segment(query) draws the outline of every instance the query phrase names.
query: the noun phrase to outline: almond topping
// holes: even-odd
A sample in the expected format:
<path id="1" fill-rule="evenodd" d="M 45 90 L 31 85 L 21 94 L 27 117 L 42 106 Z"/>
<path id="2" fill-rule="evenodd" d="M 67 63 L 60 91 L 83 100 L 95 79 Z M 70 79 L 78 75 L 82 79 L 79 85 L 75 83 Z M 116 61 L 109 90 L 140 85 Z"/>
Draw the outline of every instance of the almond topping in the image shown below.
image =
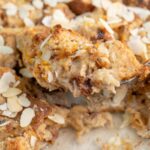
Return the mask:
<path id="1" fill-rule="evenodd" d="M 31 103 L 27 97 L 26 94 L 22 94 L 22 95 L 18 97 L 18 101 L 21 106 L 25 107 L 29 107 L 31 104 Z"/>
<path id="2" fill-rule="evenodd" d="M 16 88 L 9 88 L 7 91 L 2 94 L 4 98 L 5 97 L 13 97 L 19 95 L 22 91 L 20 89 Z"/>
<path id="3" fill-rule="evenodd" d="M 13 96 L 15 97 L 9 97 L 7 100 L 7 105 L 8 109 L 12 112 L 20 112 L 22 110 L 22 106 L 18 103 L 18 99 L 17 96 Z"/>
<path id="4" fill-rule="evenodd" d="M 33 77 L 32 73 L 26 68 L 22 68 L 21 70 L 20 68 L 20 72 L 24 77 L 31 78 Z"/>
<path id="5" fill-rule="evenodd" d="M 1 120 L 0 121 L 0 127 L 8 125 L 10 122 L 11 121 Z"/>
<path id="6" fill-rule="evenodd" d="M 2 115 L 10 118 L 15 118 L 17 114 L 18 113 L 12 112 L 8 111 L 10 110 L 7 110 L 3 111 Z"/>
<path id="7" fill-rule="evenodd" d="M 31 146 L 34 147 L 35 147 L 35 146 L 37 139 L 35 136 L 31 136 L 30 143 Z"/>
<path id="8" fill-rule="evenodd" d="M 28 108 L 24 109 L 24 110 L 21 115 L 20 122 L 20 126 L 23 127 L 28 127 L 26 126 L 30 125 L 30 123 L 31 123 L 33 118 L 35 117 L 35 113 L 33 109 L 31 108 Z"/>
<path id="9" fill-rule="evenodd" d="M 9 84 L 11 83 L 15 83 L 16 81 L 15 80 L 15 76 L 10 72 L 6 72 L 8 73 L 4 73 L 1 78 L 0 81 L 0 93 L 6 92 L 9 88 Z"/>
<path id="10" fill-rule="evenodd" d="M 54 122 L 60 124 L 65 124 L 65 120 L 64 117 L 58 114 L 52 114 L 54 115 L 49 115 L 48 118 Z"/>

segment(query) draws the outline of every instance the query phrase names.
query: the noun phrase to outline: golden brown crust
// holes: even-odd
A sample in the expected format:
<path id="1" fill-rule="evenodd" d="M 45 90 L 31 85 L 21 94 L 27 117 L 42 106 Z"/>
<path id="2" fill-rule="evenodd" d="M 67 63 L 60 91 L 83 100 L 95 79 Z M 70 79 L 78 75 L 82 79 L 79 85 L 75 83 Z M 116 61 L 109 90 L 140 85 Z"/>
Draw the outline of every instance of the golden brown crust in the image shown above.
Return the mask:
<path id="1" fill-rule="evenodd" d="M 136 59 L 131 51 L 119 41 L 110 41 L 103 43 L 98 43 L 94 44 L 90 41 L 73 31 L 64 29 L 59 26 L 57 26 L 51 30 L 47 29 L 43 29 L 43 32 L 36 29 L 31 29 L 26 31 L 17 38 L 18 43 L 18 47 L 21 51 L 23 55 L 23 59 L 26 66 L 30 69 L 34 76 L 41 85 L 51 90 L 59 88 L 63 88 L 68 89 L 74 93 L 75 96 L 80 94 L 86 95 L 94 93 L 93 90 L 95 88 L 101 89 L 100 84 L 104 88 L 105 83 L 107 86 L 107 81 L 103 84 L 102 78 L 100 74 L 106 71 L 108 74 L 108 79 L 111 72 L 114 79 L 114 81 L 109 81 L 113 84 L 117 84 L 116 80 L 120 80 L 127 79 L 137 74 L 140 70 L 141 66 Z M 44 61 L 41 55 L 45 55 L 45 51 L 50 52 L 51 57 Z M 98 50 L 102 44 L 108 51 L 108 56 L 100 52 L 103 48 Z M 52 73 L 53 79 L 49 85 L 47 79 L 49 70 Z M 81 68 L 84 62 L 84 69 L 82 68 L 79 69 L 76 65 L 80 64 Z M 75 92 L 75 86 L 80 90 Z M 44 39 L 45 37 L 46 43 L 42 44 Z M 40 60 L 37 64 L 37 57 Z M 63 70 L 66 72 L 59 72 Z M 67 81 L 62 81 L 65 79 Z M 73 86 L 72 84 L 77 84 Z M 42 49 L 40 46 L 42 45 Z"/>

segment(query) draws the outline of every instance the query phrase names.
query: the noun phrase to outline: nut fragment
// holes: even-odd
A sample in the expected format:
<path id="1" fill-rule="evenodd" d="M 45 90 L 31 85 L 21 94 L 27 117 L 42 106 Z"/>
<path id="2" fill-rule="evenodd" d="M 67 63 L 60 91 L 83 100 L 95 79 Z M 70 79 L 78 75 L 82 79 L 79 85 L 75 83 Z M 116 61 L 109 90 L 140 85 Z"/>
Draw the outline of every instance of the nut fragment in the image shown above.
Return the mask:
<path id="1" fill-rule="evenodd" d="M 42 9 L 43 7 L 43 2 L 40 0 L 33 0 L 32 3 L 34 7 L 38 9 Z"/>
<path id="2" fill-rule="evenodd" d="M 0 105 L 0 110 L 2 111 L 7 110 L 7 104 L 5 103 Z"/>
<path id="3" fill-rule="evenodd" d="M 35 136 L 31 136 L 30 143 L 31 147 L 35 147 L 35 146 L 37 139 Z"/>
<path id="4" fill-rule="evenodd" d="M 21 115 L 20 122 L 20 126 L 23 127 L 28 127 L 26 126 L 30 125 L 30 122 L 31 124 L 33 117 L 34 119 L 35 114 L 34 110 L 31 108 L 28 108 L 24 109 L 24 110 Z"/>
<path id="5" fill-rule="evenodd" d="M 0 80 L 0 93 L 6 92 L 9 88 L 9 84 L 11 83 L 15 83 L 16 81 L 15 82 L 15 77 L 11 72 L 7 72 L 3 74 Z"/>
<path id="6" fill-rule="evenodd" d="M 6 111 L 3 111 L 2 115 L 10 118 L 15 118 L 17 114 L 16 112 L 11 112 L 8 110 L 4 110 Z"/>
<path id="7" fill-rule="evenodd" d="M 48 81 L 50 84 L 53 80 L 53 75 L 49 70 L 48 72 Z"/>
<path id="8" fill-rule="evenodd" d="M 52 114 L 54 115 L 49 115 L 48 118 L 54 122 L 60 124 L 65 124 L 65 120 L 64 117 L 58 114 Z"/>
<path id="9" fill-rule="evenodd" d="M 4 45 L 0 46 L 0 53 L 3 54 L 12 54 L 14 51 L 11 47 L 7 46 L 2 46 Z"/>
<path id="10" fill-rule="evenodd" d="M 11 121 L 1 120 L 0 121 L 0 127 L 8 125 L 10 122 Z"/>
<path id="11" fill-rule="evenodd" d="M 22 91 L 20 89 L 16 88 L 9 88 L 7 91 L 2 94 L 4 98 L 5 97 L 13 97 L 19 95 Z"/>
<path id="12" fill-rule="evenodd" d="M 26 94 L 22 94 L 22 95 L 18 97 L 18 101 L 21 106 L 25 107 L 29 107 L 31 104 L 31 103 L 27 97 Z"/>
<path id="13" fill-rule="evenodd" d="M 12 3 L 7 3 L 3 6 L 3 10 L 4 8 L 6 10 L 6 14 L 9 16 L 13 16 L 16 15 L 17 11 L 17 6 Z"/>
<path id="14" fill-rule="evenodd" d="M 26 68 L 22 68 L 21 70 L 20 68 L 20 73 L 25 77 L 30 78 L 34 77 L 33 76 L 30 71 Z"/>
<path id="15" fill-rule="evenodd" d="M 7 105 L 8 109 L 12 112 L 20 112 L 22 110 L 22 106 L 18 103 L 18 99 L 17 96 L 13 96 L 15 97 L 9 97 L 7 100 Z"/>
<path id="16" fill-rule="evenodd" d="M 4 40 L 3 36 L 0 35 L 0 46 L 3 46 L 4 44 Z"/>

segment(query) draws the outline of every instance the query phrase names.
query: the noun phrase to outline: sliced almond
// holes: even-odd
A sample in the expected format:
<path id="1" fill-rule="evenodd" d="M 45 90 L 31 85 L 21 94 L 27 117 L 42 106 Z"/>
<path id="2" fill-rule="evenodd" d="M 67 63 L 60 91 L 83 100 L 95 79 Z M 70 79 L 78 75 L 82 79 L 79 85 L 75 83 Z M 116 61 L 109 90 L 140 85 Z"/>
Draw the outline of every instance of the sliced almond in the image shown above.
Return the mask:
<path id="1" fill-rule="evenodd" d="M 114 32 L 106 21 L 101 18 L 99 20 L 100 22 L 104 27 L 110 34 L 112 37 L 113 39 L 114 37 Z"/>
<path id="2" fill-rule="evenodd" d="M 27 97 L 26 94 L 22 94 L 22 95 L 18 97 L 18 101 L 21 106 L 25 107 L 29 107 L 31 104 L 31 103 Z"/>
<path id="3" fill-rule="evenodd" d="M 14 4 L 10 2 L 8 3 L 7 3 L 3 6 L 3 10 L 4 8 L 6 10 L 6 14 L 9 16 L 13 16 L 16 15 L 17 11 L 17 6 Z"/>
<path id="4" fill-rule="evenodd" d="M 35 113 L 33 109 L 31 108 L 28 108 L 24 109 L 24 110 L 21 115 L 20 122 L 20 126 L 23 127 L 28 127 L 26 126 L 30 125 L 30 123 L 31 123 L 33 118 L 35 117 Z"/>
<path id="5" fill-rule="evenodd" d="M 7 72 L 3 74 L 0 80 L 0 93 L 6 92 L 9 88 L 9 84 L 11 83 L 15 83 L 16 81 L 15 82 L 15 77 L 11 72 Z"/>
<path id="6" fill-rule="evenodd" d="M 50 6 L 51 7 L 55 7 L 57 4 L 58 0 L 44 0 L 44 3 Z"/>
<path id="7" fill-rule="evenodd" d="M 10 118 L 15 118 L 17 115 L 17 113 L 13 112 L 8 111 L 10 110 L 7 110 L 3 111 L 2 115 Z"/>
<path id="8" fill-rule="evenodd" d="M 32 3 L 34 7 L 38 9 L 42 9 L 43 7 L 43 2 L 40 0 L 33 0 Z"/>
<path id="9" fill-rule="evenodd" d="M 0 127 L 8 125 L 10 122 L 11 121 L 1 120 L 0 121 Z"/>
<path id="10" fill-rule="evenodd" d="M 0 35 L 0 46 L 3 46 L 4 44 L 4 40 L 3 36 Z"/>
<path id="11" fill-rule="evenodd" d="M 25 18 L 23 19 L 24 23 L 27 27 L 34 27 L 35 24 L 34 23 L 31 19 L 27 17 L 28 18 Z"/>
<path id="12" fill-rule="evenodd" d="M 19 95 L 22 91 L 20 89 L 16 88 L 9 88 L 7 91 L 2 94 L 4 98 L 5 97 L 13 97 Z"/>
<path id="13" fill-rule="evenodd" d="M 64 117 L 58 114 L 52 114 L 54 115 L 49 115 L 48 118 L 54 122 L 60 124 L 65 124 L 65 120 Z"/>
<path id="14" fill-rule="evenodd" d="M 21 70 L 20 68 L 20 72 L 24 77 L 31 78 L 33 77 L 32 73 L 26 68 L 22 68 Z"/>
<path id="15" fill-rule="evenodd" d="M 46 26 L 46 27 L 50 27 L 51 23 L 51 21 L 52 17 L 50 16 L 45 16 L 42 20 L 42 24 Z"/>
<path id="16" fill-rule="evenodd" d="M 12 54 L 14 51 L 11 47 L 7 46 L 5 46 L 1 45 L 0 48 L 0 53 L 3 54 Z"/>
<path id="17" fill-rule="evenodd" d="M 53 76 L 52 72 L 48 71 L 48 81 L 50 84 L 53 80 Z"/>
<path id="18" fill-rule="evenodd" d="M 31 136 L 30 143 L 31 147 L 35 147 L 35 146 L 37 139 L 35 136 Z"/>
<path id="19" fill-rule="evenodd" d="M 7 110 L 7 103 L 2 104 L 0 106 L 0 110 L 3 111 Z"/>
<path id="20" fill-rule="evenodd" d="M 18 103 L 18 97 L 16 96 L 12 97 L 9 97 L 7 100 L 7 105 L 8 109 L 12 112 L 20 112 L 22 110 L 22 106 Z"/>

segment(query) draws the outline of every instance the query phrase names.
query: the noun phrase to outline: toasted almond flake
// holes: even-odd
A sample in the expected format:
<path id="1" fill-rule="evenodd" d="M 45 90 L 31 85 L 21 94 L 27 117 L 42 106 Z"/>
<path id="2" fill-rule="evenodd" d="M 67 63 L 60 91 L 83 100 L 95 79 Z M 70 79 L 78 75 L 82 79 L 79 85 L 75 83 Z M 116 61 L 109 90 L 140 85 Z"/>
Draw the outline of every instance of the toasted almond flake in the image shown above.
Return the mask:
<path id="1" fill-rule="evenodd" d="M 121 104 L 121 103 L 125 97 L 127 93 L 127 89 L 128 91 L 127 86 L 123 85 L 117 89 L 116 92 L 116 93 L 113 99 L 113 105 L 117 106 Z"/>
<path id="2" fill-rule="evenodd" d="M 12 54 L 14 51 L 11 47 L 7 46 L 5 46 L 1 45 L 0 48 L 0 53 L 3 54 Z"/>
<path id="3" fill-rule="evenodd" d="M 98 7 L 106 9 L 112 4 L 111 1 L 107 0 L 92 0 L 92 4 L 96 7 Z"/>
<path id="4" fill-rule="evenodd" d="M 51 21 L 52 17 L 50 16 L 45 16 L 42 20 L 42 24 L 46 26 L 46 27 L 50 27 L 51 25 Z"/>
<path id="5" fill-rule="evenodd" d="M 139 30 L 140 29 L 136 28 L 130 31 L 130 32 L 133 36 L 137 36 L 139 31 Z"/>
<path id="6" fill-rule="evenodd" d="M 53 80 L 53 76 L 52 72 L 48 71 L 48 81 L 50 84 Z"/>
<path id="7" fill-rule="evenodd" d="M 61 24 L 63 26 L 67 25 L 68 27 L 69 21 L 68 19 L 63 12 L 59 9 L 56 9 L 54 12 L 52 18 L 53 16 L 53 21 L 54 25 L 59 24 Z"/>
<path id="8" fill-rule="evenodd" d="M 145 23 L 144 22 L 143 26 L 146 31 L 146 32 L 150 33 L 150 21 Z"/>
<path id="9" fill-rule="evenodd" d="M 129 39 L 129 41 L 127 43 L 129 47 L 130 49 L 131 47 L 131 51 L 132 49 L 135 54 L 140 56 L 147 60 L 148 59 L 147 52 L 147 47 L 146 46 L 139 37 L 135 36 L 131 36 Z"/>
<path id="10" fill-rule="evenodd" d="M 21 19 L 27 18 L 29 15 L 29 14 L 28 10 L 27 10 L 22 7 L 20 7 L 19 10 L 19 15 Z"/>
<path id="11" fill-rule="evenodd" d="M 43 2 L 40 0 L 33 0 L 32 3 L 34 7 L 38 9 L 42 9 L 43 7 Z"/>
<path id="12" fill-rule="evenodd" d="M 10 82 L 11 83 L 15 83 L 16 82 L 15 77 L 11 72 L 7 72 L 5 73 L 4 73 L 0 79 L 0 93 L 3 93 L 7 91 L 9 87 Z"/>
<path id="13" fill-rule="evenodd" d="M 15 82 L 13 87 L 17 87 L 20 83 L 19 79 L 18 81 Z"/>
<path id="14" fill-rule="evenodd" d="M 2 104 L 0 106 L 0 110 L 3 111 L 7 110 L 7 103 Z"/>
<path id="15" fill-rule="evenodd" d="M 126 20 L 126 21 L 131 22 L 133 21 L 135 17 L 134 13 L 127 9 L 125 9 L 124 13 L 123 11 L 121 16 Z"/>
<path id="16" fill-rule="evenodd" d="M 116 18 L 109 19 L 107 22 L 109 24 L 116 24 L 121 22 L 123 20 L 121 19 L 116 17 Z"/>
<path id="17" fill-rule="evenodd" d="M 0 46 L 3 46 L 4 44 L 4 40 L 3 36 L 0 35 Z"/>
<path id="18" fill-rule="evenodd" d="M 8 2 L 10 3 L 6 3 L 3 7 L 3 9 L 7 10 L 6 11 L 6 14 L 9 16 L 15 16 L 17 12 L 17 6 L 15 4 Z"/>
<path id="19" fill-rule="evenodd" d="M 35 147 L 35 146 L 37 139 L 35 136 L 31 136 L 30 143 L 31 147 Z"/>
<path id="20" fill-rule="evenodd" d="M 110 33 L 113 38 L 114 36 L 114 32 L 111 28 L 106 21 L 100 18 L 99 20 L 106 30 Z"/>
<path id="21" fill-rule="evenodd" d="M 13 112 L 8 111 L 10 110 L 7 110 L 3 111 L 2 115 L 10 118 L 15 118 L 17 115 L 17 113 Z"/>
<path id="22" fill-rule="evenodd" d="M 0 127 L 5 126 L 11 123 L 9 122 L 11 121 L 1 121 L 0 119 Z"/>
<path id="23" fill-rule="evenodd" d="M 46 39 L 42 42 L 40 46 L 40 50 L 42 50 L 42 49 L 46 43 L 47 43 L 51 36 L 51 33 L 50 35 L 46 37 Z"/>
<path id="24" fill-rule="evenodd" d="M 22 110 L 22 106 L 18 103 L 18 97 L 16 96 L 12 97 L 7 98 L 7 106 L 9 110 L 9 111 L 14 112 L 20 112 Z"/>
<path id="25" fill-rule="evenodd" d="M 9 88 L 7 91 L 2 94 L 4 98 L 5 97 L 13 97 L 19 95 L 22 91 L 20 89 L 16 88 Z"/>
<path id="26" fill-rule="evenodd" d="M 128 126 L 129 126 L 129 125 L 131 121 L 131 117 L 129 113 L 125 112 L 125 114 L 123 116 L 123 121 L 120 127 L 120 128 L 124 128 Z"/>
<path id="27" fill-rule="evenodd" d="M 143 37 L 142 40 L 145 44 L 150 44 L 150 39 L 146 37 Z"/>
<path id="28" fill-rule="evenodd" d="M 48 118 L 54 122 L 58 123 L 59 124 L 65 124 L 65 120 L 64 117 L 58 114 L 52 114 L 54 115 L 49 115 Z"/>
<path id="29" fill-rule="evenodd" d="M 27 27 L 34 27 L 34 22 L 29 18 L 27 17 L 23 19 L 24 23 Z"/>
<path id="30" fill-rule="evenodd" d="M 142 8 L 136 7 L 128 7 L 129 10 L 137 14 L 137 16 L 138 14 L 140 18 L 144 20 L 148 18 L 149 15 L 150 17 L 150 11 Z"/>
<path id="31" fill-rule="evenodd" d="M 44 0 L 44 3 L 52 7 L 55 7 L 57 4 L 58 0 Z"/>
<path id="32" fill-rule="evenodd" d="M 19 71 L 21 75 L 25 76 L 23 77 L 32 78 L 33 77 L 32 73 L 28 70 L 30 69 L 25 68 L 21 68 L 23 69 L 19 69 L 21 70 Z"/>
<path id="33" fill-rule="evenodd" d="M 18 101 L 21 106 L 25 107 L 29 107 L 31 104 L 31 103 L 27 97 L 26 94 L 22 94 L 22 95 L 18 97 Z"/>
<path id="34" fill-rule="evenodd" d="M 35 117 L 35 113 L 33 109 L 31 108 L 28 108 L 24 109 L 21 115 L 20 120 L 20 126 L 23 127 L 28 127 L 26 126 L 30 125 L 30 123 L 31 123 L 33 118 Z"/>

